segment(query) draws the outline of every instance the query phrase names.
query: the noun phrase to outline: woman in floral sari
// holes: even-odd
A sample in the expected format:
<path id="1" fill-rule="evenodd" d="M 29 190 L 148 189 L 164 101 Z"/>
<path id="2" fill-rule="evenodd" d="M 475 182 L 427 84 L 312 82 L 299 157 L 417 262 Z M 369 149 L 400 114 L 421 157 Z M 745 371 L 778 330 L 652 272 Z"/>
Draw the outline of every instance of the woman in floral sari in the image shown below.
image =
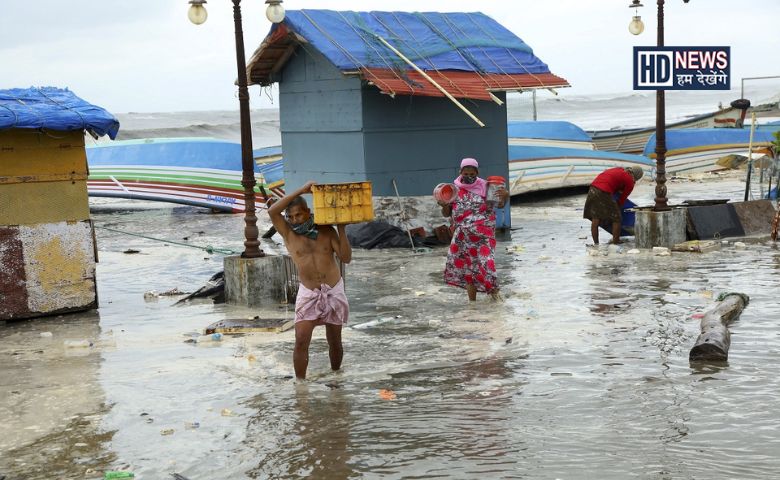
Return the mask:
<path id="1" fill-rule="evenodd" d="M 499 289 L 494 257 L 496 243 L 495 234 L 496 217 L 494 209 L 503 207 L 510 194 L 504 189 L 499 190 L 498 195 L 499 200 L 497 205 L 486 200 L 488 183 L 483 179 L 478 177 L 478 162 L 472 158 L 466 158 L 461 161 L 460 175 L 453 182 L 458 188 L 457 199 L 451 204 L 441 203 L 443 216 L 451 216 L 454 228 L 453 237 L 449 250 L 444 275 L 445 283 L 466 289 L 470 301 L 475 301 L 477 292 L 483 292 L 497 298 Z"/>

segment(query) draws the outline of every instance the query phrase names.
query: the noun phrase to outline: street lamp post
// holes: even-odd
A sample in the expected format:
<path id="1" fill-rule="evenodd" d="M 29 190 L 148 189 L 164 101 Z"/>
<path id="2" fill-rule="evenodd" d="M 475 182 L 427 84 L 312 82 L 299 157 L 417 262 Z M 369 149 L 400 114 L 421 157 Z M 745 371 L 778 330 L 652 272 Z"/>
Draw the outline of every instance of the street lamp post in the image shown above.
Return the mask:
<path id="1" fill-rule="evenodd" d="M 659 88 L 656 92 L 656 176 L 655 199 L 654 211 L 665 211 L 670 210 L 668 203 L 666 181 L 666 161 L 665 157 L 666 153 L 665 126 L 665 91 Z M 664 6 L 665 0 L 657 0 L 657 19 L 658 23 L 657 30 L 657 47 L 664 47 Z M 628 29 L 635 35 L 640 34 L 644 28 L 638 15 L 635 15 Z M 633 0 L 630 7 L 635 9 L 642 6 L 639 0 Z M 683 0 L 687 4 L 689 0 Z"/>
<path id="2" fill-rule="evenodd" d="M 265 256 L 264 252 L 259 248 L 259 231 L 257 225 L 254 188 L 256 184 L 254 173 L 254 164 L 252 143 L 251 126 L 244 45 L 240 4 L 242 0 L 232 0 L 235 32 L 237 70 L 238 76 L 238 93 L 240 112 L 240 124 L 242 163 L 242 179 L 241 183 L 244 189 L 245 221 L 244 233 L 245 239 L 244 244 L 245 248 L 241 256 L 245 258 L 257 258 Z M 190 0 L 189 19 L 195 24 L 202 24 L 207 20 L 207 14 L 204 5 L 207 0 Z M 269 19 L 275 23 L 281 22 L 284 18 L 284 10 L 281 4 L 283 0 L 267 0 L 268 8 L 266 14 Z"/>

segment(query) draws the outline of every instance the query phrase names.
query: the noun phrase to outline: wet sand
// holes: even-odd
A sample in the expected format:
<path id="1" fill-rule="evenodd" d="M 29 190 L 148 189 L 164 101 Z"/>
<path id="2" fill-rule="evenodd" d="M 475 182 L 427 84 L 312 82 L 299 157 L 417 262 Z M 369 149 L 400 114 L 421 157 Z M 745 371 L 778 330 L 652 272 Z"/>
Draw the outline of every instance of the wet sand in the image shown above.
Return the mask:
<path id="1" fill-rule="evenodd" d="M 775 371 L 780 360 L 780 301 L 780 252 L 768 240 L 749 241 L 744 249 L 729 243 L 713 253 L 660 256 L 627 254 L 631 244 L 588 256 L 589 226 L 581 217 L 583 194 L 513 204 L 514 231 L 496 249 L 505 302 L 496 304 L 483 297 L 470 306 L 464 293 L 442 283 L 445 248 L 421 255 L 402 251 L 356 251 L 345 280 L 353 312 L 344 335 L 345 355 L 343 372 L 330 373 L 323 330 L 314 331 L 308 383 L 292 381 L 292 332 L 231 337 L 213 345 L 186 343 L 193 333 L 220 319 L 255 316 L 290 317 L 285 305 L 260 311 L 203 302 L 173 308 L 176 298 L 143 299 L 145 291 L 194 290 L 221 268 L 222 255 L 99 230 L 99 311 L 7 324 L 0 332 L 0 473 L 9 479 L 102 478 L 103 470 L 127 468 L 145 479 L 167 478 L 175 471 L 192 480 L 224 478 L 560 478 L 564 479 L 771 478 L 780 472 L 780 422 L 776 413 L 780 384 Z M 242 250 L 242 216 L 212 215 L 197 209 L 104 201 L 93 204 L 95 224 L 195 244 Z M 752 302 L 733 326 L 729 364 L 699 368 L 688 364 L 688 352 L 699 331 L 694 314 L 704 311 L 722 291 L 747 292 Z M 744 184 L 733 177 L 717 181 L 669 183 L 670 199 L 741 198 Z M 641 184 L 631 198 L 639 204 L 652 204 L 653 185 Z M 66 350 L 64 340 L 89 339 L 94 347 Z M 393 390 L 396 400 L 382 399 L 380 389 Z M 277 252 L 280 246 L 269 243 L 262 248 Z M 141 251 L 134 255 L 121 253 L 130 247 Z"/>

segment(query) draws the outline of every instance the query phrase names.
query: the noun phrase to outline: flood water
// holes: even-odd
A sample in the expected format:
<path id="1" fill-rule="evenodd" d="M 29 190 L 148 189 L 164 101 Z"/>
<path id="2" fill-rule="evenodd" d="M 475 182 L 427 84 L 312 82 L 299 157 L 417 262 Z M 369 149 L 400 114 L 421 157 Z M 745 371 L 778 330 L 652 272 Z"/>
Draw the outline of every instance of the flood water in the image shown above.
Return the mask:
<path id="1" fill-rule="evenodd" d="M 353 315 L 344 333 L 345 355 L 343 372 L 330 373 L 323 329 L 316 330 L 310 353 L 309 382 L 292 381 L 293 333 L 245 335 L 210 344 L 185 343 L 191 334 L 220 319 L 255 316 L 290 317 L 284 305 L 259 311 L 202 302 L 174 308 L 175 297 L 143 298 L 146 291 L 195 290 L 222 267 L 222 255 L 99 229 L 99 311 L 8 324 L 0 329 L 0 478 L 15 479 L 102 478 L 105 470 L 128 469 L 141 479 L 164 479 L 176 472 L 189 479 L 305 478 L 764 479 L 780 477 L 779 365 L 780 361 L 780 251 L 768 240 L 748 241 L 745 247 L 728 244 L 713 253 L 664 256 L 626 253 L 630 246 L 588 255 L 589 225 L 580 217 L 584 194 L 515 204 L 511 236 L 498 244 L 497 257 L 505 302 L 496 304 L 482 297 L 470 306 L 464 292 L 442 284 L 445 248 L 415 255 L 407 251 L 356 251 L 345 278 Z M 96 225 L 192 244 L 241 250 L 242 216 L 209 215 L 198 209 L 104 200 L 92 208 Z M 733 327 L 728 365 L 691 366 L 687 355 L 699 331 L 695 314 L 705 311 L 722 291 L 748 293 L 751 302 Z M 669 183 L 671 202 L 692 198 L 741 198 L 743 183 L 735 180 Z M 639 204 L 651 204 L 654 187 L 643 183 L 631 197 Z M 65 340 L 92 340 L 92 348 L 64 348 Z M 394 401 L 378 395 L 381 389 L 394 391 Z M 278 251 L 278 245 L 264 244 L 265 251 Z"/>

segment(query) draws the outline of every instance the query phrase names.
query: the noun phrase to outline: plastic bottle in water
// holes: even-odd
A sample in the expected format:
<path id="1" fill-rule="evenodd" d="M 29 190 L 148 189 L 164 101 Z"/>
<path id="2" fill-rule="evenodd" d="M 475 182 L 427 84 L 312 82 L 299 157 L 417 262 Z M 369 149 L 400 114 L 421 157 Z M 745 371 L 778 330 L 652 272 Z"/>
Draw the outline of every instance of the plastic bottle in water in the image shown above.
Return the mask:
<path id="1" fill-rule="evenodd" d="M 64 343 L 65 348 L 88 348 L 93 345 L 91 341 L 87 340 L 65 340 Z"/>
<path id="2" fill-rule="evenodd" d="M 222 333 L 214 333 L 212 334 L 208 334 L 199 336 L 196 341 L 199 343 L 217 342 L 222 341 L 223 337 Z"/>

